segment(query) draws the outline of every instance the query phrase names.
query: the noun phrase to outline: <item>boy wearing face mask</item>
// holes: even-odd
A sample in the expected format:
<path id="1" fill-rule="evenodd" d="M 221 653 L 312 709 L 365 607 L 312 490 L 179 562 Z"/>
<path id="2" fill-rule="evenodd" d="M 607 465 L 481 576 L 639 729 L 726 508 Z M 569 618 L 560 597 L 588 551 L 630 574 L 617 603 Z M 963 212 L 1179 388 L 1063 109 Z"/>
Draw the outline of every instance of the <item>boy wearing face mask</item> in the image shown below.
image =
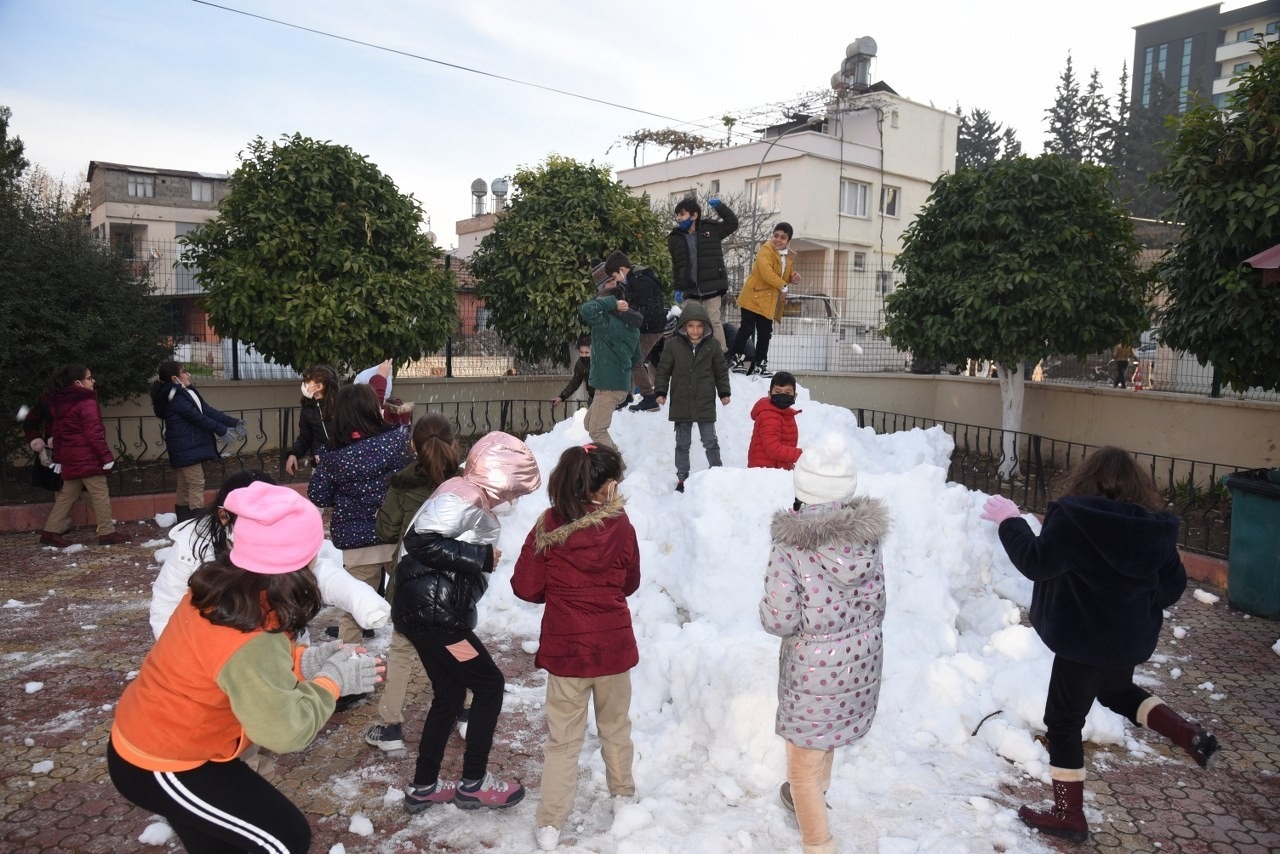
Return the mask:
<path id="1" fill-rule="evenodd" d="M 754 424 L 748 452 L 748 467 L 776 468 L 792 470 L 802 452 L 798 447 L 798 432 L 795 420 L 800 411 L 792 408 L 796 398 L 796 380 L 790 372 L 780 371 L 771 378 L 768 396 L 762 398 L 754 405 L 751 414 Z"/>
<path id="2" fill-rule="evenodd" d="M 708 331 L 719 343 L 722 350 L 728 349 L 723 331 L 722 300 L 730 285 L 723 254 L 722 242 L 738 229 L 739 221 L 735 212 L 714 196 L 708 203 L 720 220 L 703 221 L 701 209 L 694 198 L 686 198 L 677 203 L 674 210 L 675 226 L 668 235 L 667 240 L 672 262 L 675 289 L 682 292 L 684 300 L 698 300 L 706 310 L 710 327 Z"/>

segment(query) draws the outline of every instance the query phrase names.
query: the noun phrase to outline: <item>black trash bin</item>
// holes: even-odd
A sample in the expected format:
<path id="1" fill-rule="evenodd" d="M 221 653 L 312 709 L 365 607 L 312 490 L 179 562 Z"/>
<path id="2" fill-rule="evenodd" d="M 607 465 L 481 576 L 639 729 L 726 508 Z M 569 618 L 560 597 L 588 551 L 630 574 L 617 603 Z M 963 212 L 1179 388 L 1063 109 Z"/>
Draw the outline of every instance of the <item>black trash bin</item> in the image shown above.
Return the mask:
<path id="1" fill-rule="evenodd" d="M 1256 469 L 1237 472 L 1222 479 L 1231 493 L 1232 500 L 1228 578 L 1228 600 L 1231 606 L 1255 615 L 1280 620 L 1280 469 Z"/>

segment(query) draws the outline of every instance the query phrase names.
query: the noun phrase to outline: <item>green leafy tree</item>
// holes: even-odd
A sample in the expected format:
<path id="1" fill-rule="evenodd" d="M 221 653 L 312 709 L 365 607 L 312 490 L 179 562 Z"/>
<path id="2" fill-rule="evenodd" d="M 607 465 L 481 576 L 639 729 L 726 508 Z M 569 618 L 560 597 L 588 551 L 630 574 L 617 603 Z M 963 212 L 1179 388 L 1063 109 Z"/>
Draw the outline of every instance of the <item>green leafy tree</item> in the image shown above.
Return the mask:
<path id="1" fill-rule="evenodd" d="M 145 390 L 159 363 L 172 354 L 164 342 L 165 319 L 162 301 L 154 297 L 145 271 L 90 235 L 83 212 L 75 207 L 78 193 L 51 184 L 38 167 L 14 179 L 0 177 L 0 314 L 5 332 L 0 338 L 0 412 L 4 412 L 3 455 L 6 460 L 22 443 L 22 434 L 12 417 L 21 405 L 35 405 L 49 378 L 66 364 L 80 363 L 92 368 L 100 398 L 105 404 L 126 399 Z"/>
<path id="2" fill-rule="evenodd" d="M 1058 155 L 1074 161 L 1081 161 L 1084 153 L 1083 130 L 1083 100 L 1074 70 L 1072 56 L 1068 53 L 1065 67 L 1056 90 L 1054 103 L 1046 112 L 1050 135 L 1044 145 L 1045 153 Z"/>
<path id="3" fill-rule="evenodd" d="M 1255 386 L 1280 389 L 1280 286 L 1263 284 L 1263 273 L 1242 263 L 1245 259 L 1280 242 L 1280 43 L 1259 44 L 1259 60 L 1237 78 L 1239 86 L 1229 96 L 1225 112 L 1204 105 L 1187 113 L 1176 123 L 1176 135 L 1167 150 L 1168 165 L 1156 178 L 1173 200 L 1165 218 L 1182 225 L 1183 236 L 1157 267 L 1157 275 L 1169 296 L 1159 317 L 1158 337 L 1168 346 L 1194 354 L 1201 364 L 1213 363 L 1216 380 L 1240 391 Z"/>
<path id="4" fill-rule="evenodd" d="M 1006 433 L 1000 474 L 1008 479 L 1019 472 L 1012 434 L 1021 428 L 1024 366 L 1056 354 L 1086 355 L 1106 349 L 1146 328 L 1146 278 L 1137 263 L 1139 249 L 1129 217 L 1113 203 L 1103 168 L 1051 155 L 997 161 L 982 170 L 963 170 L 938 179 L 923 209 L 904 234 L 904 248 L 895 263 L 906 279 L 886 300 L 886 330 L 894 345 L 935 361 L 960 361 L 968 357 L 990 358 L 997 363 L 1002 395 L 1002 424 Z"/>
<path id="5" fill-rule="evenodd" d="M 477 283 L 477 293 L 492 312 L 491 323 L 525 360 L 567 364 L 569 343 L 584 331 L 577 308 L 596 294 L 588 271 L 591 258 L 604 259 L 613 250 L 625 251 L 635 264 L 653 268 L 665 285 L 670 288 L 670 262 L 665 242 L 668 223 L 651 209 L 647 196 L 633 197 L 623 183 L 613 180 L 608 168 L 553 155 L 538 167 L 524 167 L 514 174 L 512 201 L 470 260 Z"/>
<path id="6" fill-rule="evenodd" d="M 997 160 L 1001 155 L 1002 129 L 1000 124 L 992 120 L 988 111 L 972 107 L 967 114 L 962 114 L 958 132 L 956 163 L 956 169 L 979 168 Z"/>
<path id="7" fill-rule="evenodd" d="M 189 258 L 199 265 L 196 277 L 205 290 L 211 325 L 219 335 L 248 342 L 268 358 L 301 369 L 318 361 L 344 369 L 366 366 L 390 358 L 403 362 L 439 349 L 457 324 L 452 274 L 437 263 L 443 254 L 422 232 L 422 211 L 417 199 L 401 193 L 391 179 L 352 148 L 294 135 L 272 144 L 256 137 L 231 178 L 231 193 L 222 201 L 218 217 L 185 236 Z"/>

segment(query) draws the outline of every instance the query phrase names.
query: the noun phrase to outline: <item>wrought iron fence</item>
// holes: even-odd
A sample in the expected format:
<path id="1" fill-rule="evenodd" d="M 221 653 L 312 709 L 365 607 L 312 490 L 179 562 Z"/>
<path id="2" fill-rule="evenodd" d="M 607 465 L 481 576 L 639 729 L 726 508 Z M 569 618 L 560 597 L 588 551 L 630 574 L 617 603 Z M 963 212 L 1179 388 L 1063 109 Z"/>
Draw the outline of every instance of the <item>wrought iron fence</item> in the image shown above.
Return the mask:
<path id="1" fill-rule="evenodd" d="M 1090 445 L 1024 433 L 1014 434 L 1020 474 L 1011 481 L 1002 480 L 997 472 L 1002 456 L 1003 430 L 860 408 L 852 410 L 860 426 L 882 433 L 938 427 L 952 437 L 955 443 L 947 480 L 984 492 L 1005 494 L 1027 509 L 1042 513 L 1056 496 L 1058 476 L 1097 448 Z M 1230 495 L 1221 482 L 1223 477 L 1241 469 L 1235 466 L 1139 452 L 1133 455 L 1149 469 L 1172 509 L 1181 519 L 1180 544 L 1187 550 L 1225 558 L 1229 549 Z M 105 418 L 109 443 L 118 461 L 109 478 L 112 495 L 163 493 L 175 488 L 160 421 L 152 416 Z M 296 434 L 297 408 L 265 408 L 227 411 L 246 421 L 247 436 L 224 449 L 223 457 L 205 465 L 207 486 L 216 489 L 231 471 L 263 468 L 283 482 L 308 480 L 311 471 L 303 464 L 292 478 L 285 475 L 281 463 Z M 547 432 L 573 415 L 580 404 L 574 400 L 555 404 L 545 400 L 487 400 L 435 403 L 423 407 L 421 411 L 438 411 L 450 418 L 464 447 L 494 429 L 522 436 Z M 32 486 L 27 465 L 0 465 L 0 503 L 28 503 L 49 501 L 51 493 Z"/>
<path id="2" fill-rule="evenodd" d="M 1043 514 L 1049 502 L 1059 497 L 1060 475 L 1096 450 L 1097 446 L 1023 433 L 1014 433 L 1019 475 L 1012 480 L 1002 480 L 997 473 L 1003 456 L 1002 447 L 1004 433 L 1001 429 L 934 420 L 868 409 L 854 409 L 859 425 L 884 433 L 938 427 L 952 437 L 955 443 L 948 472 L 948 480 L 985 493 L 1006 495 L 1027 510 Z M 1231 503 L 1229 492 L 1222 483 L 1222 478 L 1242 469 L 1236 466 L 1140 452 L 1132 454 L 1150 472 L 1172 511 L 1180 518 L 1180 546 L 1189 551 L 1224 558 L 1228 556 Z"/>

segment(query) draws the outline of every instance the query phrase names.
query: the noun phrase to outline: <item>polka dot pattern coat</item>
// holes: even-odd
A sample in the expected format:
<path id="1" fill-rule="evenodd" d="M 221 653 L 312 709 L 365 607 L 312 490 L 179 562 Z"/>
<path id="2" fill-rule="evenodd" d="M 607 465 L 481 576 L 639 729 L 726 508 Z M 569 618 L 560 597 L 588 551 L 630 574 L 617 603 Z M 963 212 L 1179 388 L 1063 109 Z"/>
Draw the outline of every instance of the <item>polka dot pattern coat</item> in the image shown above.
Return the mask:
<path id="1" fill-rule="evenodd" d="M 782 511 L 775 515 L 771 527 L 772 545 L 759 612 L 763 629 L 781 638 L 776 733 L 798 747 L 825 751 L 850 744 L 865 735 L 875 715 L 882 669 L 882 624 L 885 612 L 885 585 L 880 543 L 890 527 L 887 506 L 875 498 L 856 498 L 846 503 L 803 505 L 799 511 Z"/>

